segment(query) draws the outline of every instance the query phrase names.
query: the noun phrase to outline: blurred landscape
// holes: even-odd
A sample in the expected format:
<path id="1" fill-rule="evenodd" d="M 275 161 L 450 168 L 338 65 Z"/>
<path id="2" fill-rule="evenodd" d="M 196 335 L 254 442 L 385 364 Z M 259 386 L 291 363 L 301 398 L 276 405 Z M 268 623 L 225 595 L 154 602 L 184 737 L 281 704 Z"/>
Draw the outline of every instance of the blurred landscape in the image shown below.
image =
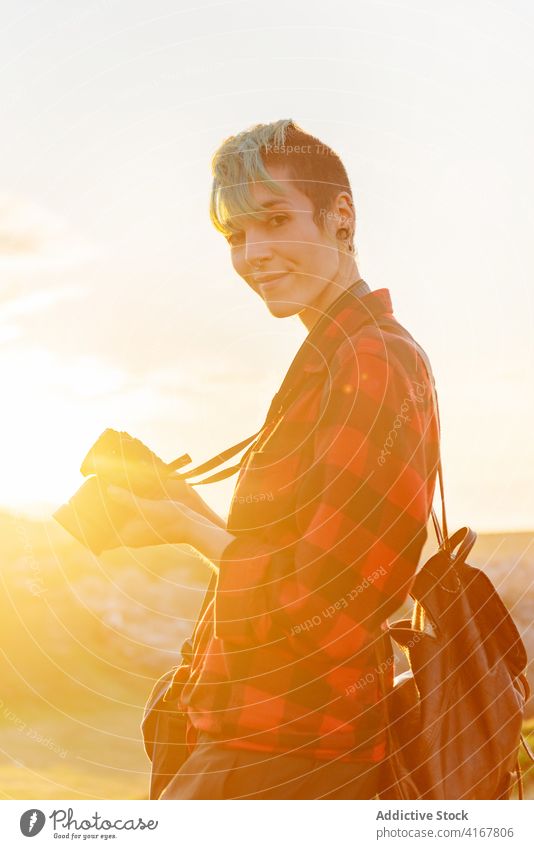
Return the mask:
<path id="1" fill-rule="evenodd" d="M 0 541 L 2 594 L 0 605 L 1 639 L 0 744 L 0 792 L 3 799 L 124 799 L 148 797 L 149 762 L 142 746 L 140 724 L 144 703 L 155 679 L 178 661 L 181 642 L 191 632 L 209 575 L 208 566 L 184 545 L 135 550 L 120 549 L 96 558 L 52 522 L 45 523 L 0 513 Z M 468 562 L 487 571 L 511 612 L 524 639 L 530 659 L 534 658 L 534 583 L 534 533 L 481 534 Z M 436 544 L 431 531 L 421 561 L 431 554 Z M 528 798 L 534 798 L 532 770 L 525 778 Z M 533 727 L 534 703 L 531 699 L 527 711 L 527 730 Z M 531 661 L 528 675 L 534 690 L 534 669 Z"/>
<path id="2" fill-rule="evenodd" d="M 148 790 L 149 764 L 142 745 L 140 725 L 144 703 L 155 679 L 179 660 L 180 645 L 193 626 L 209 575 L 208 566 L 186 548 L 166 546 L 139 550 L 118 549 L 96 558 L 55 523 L 36 522 L 4 514 L 0 516 L 0 539 L 2 592 L 0 605 L 1 639 L 0 746 L 0 791 L 3 798 L 125 798 L 146 798 Z"/>

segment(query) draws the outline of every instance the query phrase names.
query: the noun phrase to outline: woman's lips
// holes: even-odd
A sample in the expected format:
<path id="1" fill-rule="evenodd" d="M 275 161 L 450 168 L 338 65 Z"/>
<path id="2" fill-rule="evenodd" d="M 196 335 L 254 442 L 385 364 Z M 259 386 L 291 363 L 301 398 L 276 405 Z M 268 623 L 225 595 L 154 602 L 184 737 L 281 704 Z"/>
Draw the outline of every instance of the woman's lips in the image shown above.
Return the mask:
<path id="1" fill-rule="evenodd" d="M 258 281 L 258 286 L 261 292 L 269 292 L 279 284 L 279 282 L 287 275 L 283 274 L 282 275 L 261 281 Z"/>

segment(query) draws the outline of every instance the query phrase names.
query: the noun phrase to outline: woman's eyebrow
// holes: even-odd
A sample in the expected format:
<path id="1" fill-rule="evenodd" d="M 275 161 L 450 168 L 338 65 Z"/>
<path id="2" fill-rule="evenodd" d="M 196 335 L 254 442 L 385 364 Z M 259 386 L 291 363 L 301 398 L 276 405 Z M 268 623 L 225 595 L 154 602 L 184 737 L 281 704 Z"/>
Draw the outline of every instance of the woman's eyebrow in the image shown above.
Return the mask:
<path id="1" fill-rule="evenodd" d="M 257 212 L 265 211 L 273 207 L 282 205 L 286 209 L 292 208 L 290 202 L 286 199 L 275 199 L 269 200 L 259 205 Z M 233 220 L 250 217 L 250 213 L 243 212 L 231 217 L 228 221 L 233 231 L 237 232 L 241 232 L 238 227 L 230 223 Z"/>
<path id="2" fill-rule="evenodd" d="M 266 209 L 271 208 L 274 206 L 283 205 L 288 208 L 291 204 L 287 199 L 274 199 L 266 202 L 261 204 L 261 208 Z"/>

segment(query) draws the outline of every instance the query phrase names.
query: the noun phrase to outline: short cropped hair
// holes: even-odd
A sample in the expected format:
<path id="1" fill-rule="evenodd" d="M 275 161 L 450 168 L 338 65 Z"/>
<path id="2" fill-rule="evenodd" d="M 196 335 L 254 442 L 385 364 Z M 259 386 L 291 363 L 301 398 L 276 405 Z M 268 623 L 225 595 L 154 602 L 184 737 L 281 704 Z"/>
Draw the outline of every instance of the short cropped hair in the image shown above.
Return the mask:
<path id="1" fill-rule="evenodd" d="M 285 119 L 267 124 L 259 124 L 226 139 L 216 152 L 212 161 L 213 180 L 210 204 L 210 217 L 215 227 L 227 237 L 239 229 L 232 223 L 238 216 L 258 213 L 260 207 L 254 202 L 250 189 L 251 182 L 260 181 L 277 194 L 284 192 L 280 182 L 275 182 L 268 173 L 269 165 L 283 165 L 287 167 L 290 181 L 311 200 L 314 208 L 313 218 L 318 226 L 324 226 L 325 214 L 331 207 L 336 196 L 343 191 L 348 192 L 352 199 L 352 191 L 346 170 L 337 154 L 327 145 L 314 136 L 307 133 L 290 119 Z"/>

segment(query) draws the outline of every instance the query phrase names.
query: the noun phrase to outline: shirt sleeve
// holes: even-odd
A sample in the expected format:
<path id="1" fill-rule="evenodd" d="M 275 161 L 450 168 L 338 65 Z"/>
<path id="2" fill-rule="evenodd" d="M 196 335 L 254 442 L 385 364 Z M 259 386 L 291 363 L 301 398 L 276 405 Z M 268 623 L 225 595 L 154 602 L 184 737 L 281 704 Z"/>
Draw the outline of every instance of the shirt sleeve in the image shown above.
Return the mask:
<path id="1" fill-rule="evenodd" d="M 419 370 L 408 373 L 399 363 L 365 342 L 357 346 L 345 344 L 333 361 L 322 399 L 321 410 L 313 436 L 313 460 L 300 481 L 297 494 L 296 518 L 299 534 L 297 543 L 281 548 L 272 547 L 247 532 L 233 539 L 222 554 L 215 598 L 215 635 L 237 646 L 266 644 L 283 639 L 291 640 L 295 651 L 305 653 L 326 648 L 332 657 L 346 655 L 348 635 L 354 649 L 406 600 L 426 536 L 437 467 L 437 424 L 429 376 L 419 360 Z"/>

